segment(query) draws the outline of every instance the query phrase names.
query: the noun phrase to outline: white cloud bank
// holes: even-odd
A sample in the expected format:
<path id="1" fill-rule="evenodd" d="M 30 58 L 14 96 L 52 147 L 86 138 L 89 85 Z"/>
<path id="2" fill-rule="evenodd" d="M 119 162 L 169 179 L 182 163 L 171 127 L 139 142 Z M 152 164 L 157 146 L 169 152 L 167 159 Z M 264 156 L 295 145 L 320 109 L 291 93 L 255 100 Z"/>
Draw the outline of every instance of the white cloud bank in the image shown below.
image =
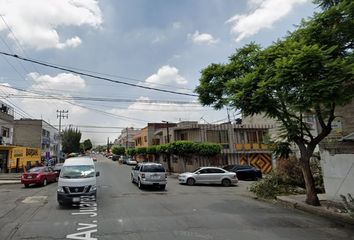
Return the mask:
<path id="1" fill-rule="evenodd" d="M 182 86 L 187 84 L 188 82 L 186 79 L 179 74 L 179 70 L 177 68 L 169 66 L 170 65 L 166 65 L 158 69 L 157 73 L 152 75 L 145 80 L 145 84 L 151 87 L 156 87 L 161 85 L 165 85 Z"/>
<path id="2" fill-rule="evenodd" d="M 211 34 L 205 33 L 199 33 L 199 31 L 197 31 L 193 34 L 188 34 L 188 37 L 194 42 L 192 43 L 201 44 L 205 44 L 210 45 L 215 44 L 219 42 L 219 39 L 215 39 Z"/>
<path id="3" fill-rule="evenodd" d="M 87 25 L 96 28 L 100 26 L 103 20 L 97 0 L 51 0 L 0 0 L 0 13 L 3 17 L 15 36 L 22 46 L 30 48 L 41 49 L 54 48 L 61 49 L 71 47 L 71 48 L 79 46 L 82 41 L 77 35 L 63 40 L 63 36 L 59 36 L 58 29 L 63 27 L 72 26 L 80 26 Z M 0 31 L 7 31 L 9 38 L 14 39 L 14 37 L 0 17 Z"/>
<path id="4" fill-rule="evenodd" d="M 248 14 L 236 15 L 230 18 L 226 23 L 232 24 L 231 33 L 236 36 L 235 41 L 239 42 L 245 38 L 249 37 L 258 33 L 261 29 L 268 28 L 272 28 L 273 24 L 290 13 L 294 6 L 298 4 L 303 4 L 308 0 L 249 0 L 249 4 L 252 6 L 260 5 L 254 11 Z"/>
<path id="5" fill-rule="evenodd" d="M 69 73 L 61 73 L 55 76 L 45 75 L 41 75 L 35 72 L 32 72 L 27 75 L 28 79 L 35 81 L 31 88 L 38 90 L 49 89 L 62 90 L 62 91 L 75 89 L 76 90 L 80 90 L 86 87 L 86 85 L 85 80 L 80 77 L 80 76 Z"/>

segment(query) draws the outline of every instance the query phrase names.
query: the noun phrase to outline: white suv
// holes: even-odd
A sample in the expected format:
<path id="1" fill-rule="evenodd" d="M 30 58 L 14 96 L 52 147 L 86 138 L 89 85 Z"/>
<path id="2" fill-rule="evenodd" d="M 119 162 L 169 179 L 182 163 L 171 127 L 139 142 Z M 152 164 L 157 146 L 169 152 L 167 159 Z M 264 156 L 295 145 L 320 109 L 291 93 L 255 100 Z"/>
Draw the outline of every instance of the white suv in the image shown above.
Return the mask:
<path id="1" fill-rule="evenodd" d="M 147 185 L 160 187 L 160 189 L 164 190 L 166 186 L 167 182 L 167 176 L 166 172 L 164 168 L 161 164 L 155 163 L 142 163 L 132 168 L 131 177 L 132 184 L 133 183 L 137 183 L 139 188 L 141 189 L 145 186 Z"/>

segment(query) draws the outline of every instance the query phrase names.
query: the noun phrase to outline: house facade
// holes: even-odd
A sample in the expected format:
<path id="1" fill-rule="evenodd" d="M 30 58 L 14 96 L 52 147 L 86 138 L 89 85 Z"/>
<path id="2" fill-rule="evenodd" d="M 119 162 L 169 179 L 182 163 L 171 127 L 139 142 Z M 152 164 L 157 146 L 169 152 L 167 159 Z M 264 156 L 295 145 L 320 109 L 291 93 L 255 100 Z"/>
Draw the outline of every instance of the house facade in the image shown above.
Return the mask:
<path id="1" fill-rule="evenodd" d="M 40 148 L 42 153 L 42 158 L 44 159 L 57 158 L 58 151 L 59 145 L 59 134 L 56 128 L 45 121 L 40 119 L 20 119 L 14 121 L 14 144 L 18 146 L 23 146 L 35 148 Z"/>
<path id="2" fill-rule="evenodd" d="M 140 130 L 132 128 L 133 127 L 129 128 L 128 127 L 123 129 L 114 144 L 120 146 L 127 148 L 133 148 L 135 147 L 135 143 L 134 136 L 138 134 L 140 131 Z"/>
<path id="3" fill-rule="evenodd" d="M 337 107 L 335 114 L 336 118 L 332 124 L 332 133 L 319 144 L 320 148 L 321 164 L 323 172 L 324 183 L 326 194 L 329 199 L 340 199 L 340 195 L 347 195 L 348 193 L 354 196 L 354 102 L 353 102 L 343 107 Z"/>
<path id="4" fill-rule="evenodd" d="M 267 142 L 268 131 L 274 126 L 270 125 L 263 125 L 241 124 L 232 123 L 218 124 L 199 124 L 198 122 L 191 121 L 187 122 L 179 122 L 176 126 L 169 129 L 170 137 L 170 142 L 184 140 L 199 143 L 207 142 L 220 144 L 222 148 L 220 156 L 210 159 L 195 157 L 186 161 L 181 161 L 176 156 L 172 156 L 172 163 L 174 171 L 182 171 L 191 170 L 197 167 L 210 165 L 217 166 L 222 166 L 230 164 L 246 164 L 254 166 L 266 173 L 272 171 L 272 163 L 271 152 L 268 147 Z M 155 132 L 155 138 L 161 143 L 165 143 L 167 131 L 164 129 Z M 166 163 L 166 158 L 161 161 Z"/>
<path id="5" fill-rule="evenodd" d="M 11 154 L 10 150 L 11 150 L 13 143 L 14 118 L 14 112 L 13 108 L 4 103 L 0 101 L 0 128 L 1 132 L 0 139 L 0 173 L 3 172 L 7 172 L 8 168 L 9 158 Z"/>

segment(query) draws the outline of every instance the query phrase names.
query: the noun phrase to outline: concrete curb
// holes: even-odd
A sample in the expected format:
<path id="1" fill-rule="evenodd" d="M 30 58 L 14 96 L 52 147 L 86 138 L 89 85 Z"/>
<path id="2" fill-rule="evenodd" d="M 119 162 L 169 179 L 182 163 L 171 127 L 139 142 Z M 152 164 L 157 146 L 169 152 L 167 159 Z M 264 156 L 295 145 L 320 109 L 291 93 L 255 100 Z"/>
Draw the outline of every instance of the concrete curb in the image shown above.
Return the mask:
<path id="1" fill-rule="evenodd" d="M 21 184 L 21 181 L 19 180 L 0 180 L 0 185 L 4 185 L 17 184 Z"/>
<path id="2" fill-rule="evenodd" d="M 354 219 L 347 215 L 326 210 L 322 207 L 319 207 L 311 206 L 303 202 L 297 201 L 286 196 L 278 196 L 275 198 L 279 201 L 278 202 L 288 207 L 301 210 L 307 212 L 318 215 L 324 217 L 347 224 L 349 224 L 354 225 Z"/>

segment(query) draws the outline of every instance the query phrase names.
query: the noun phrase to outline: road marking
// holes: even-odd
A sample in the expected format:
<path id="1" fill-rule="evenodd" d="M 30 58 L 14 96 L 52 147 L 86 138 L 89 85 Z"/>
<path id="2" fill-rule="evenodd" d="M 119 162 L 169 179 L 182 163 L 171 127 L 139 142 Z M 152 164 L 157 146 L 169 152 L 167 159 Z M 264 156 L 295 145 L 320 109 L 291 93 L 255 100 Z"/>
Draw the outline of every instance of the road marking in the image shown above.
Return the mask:
<path id="1" fill-rule="evenodd" d="M 47 196 L 30 196 L 32 197 L 27 197 L 21 202 L 24 203 L 43 203 L 47 200 Z"/>
<path id="2" fill-rule="evenodd" d="M 91 221 L 93 222 L 91 223 L 81 223 L 83 222 L 78 223 L 78 226 L 76 230 L 77 232 L 75 233 L 69 234 L 65 237 L 68 239 L 85 240 L 97 240 L 98 238 L 92 236 L 92 234 L 97 233 L 97 227 L 98 229 L 97 221 L 96 219 Z M 97 204 L 94 196 L 82 196 L 80 199 L 80 203 L 77 205 L 73 205 L 75 206 L 79 206 L 80 208 L 79 212 L 73 212 L 72 215 L 87 215 L 91 218 L 93 217 L 97 217 Z"/>

